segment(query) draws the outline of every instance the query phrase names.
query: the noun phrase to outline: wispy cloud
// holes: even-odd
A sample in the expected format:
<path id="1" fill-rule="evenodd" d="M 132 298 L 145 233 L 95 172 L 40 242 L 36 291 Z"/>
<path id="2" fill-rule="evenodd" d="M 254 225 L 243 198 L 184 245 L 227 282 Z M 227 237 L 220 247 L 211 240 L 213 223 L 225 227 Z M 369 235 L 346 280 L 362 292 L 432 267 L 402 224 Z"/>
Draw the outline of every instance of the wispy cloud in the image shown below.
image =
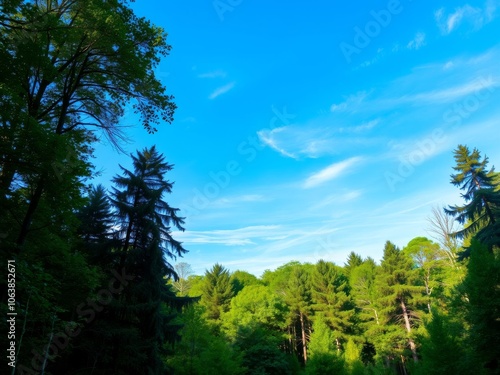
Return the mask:
<path id="1" fill-rule="evenodd" d="M 360 157 L 353 157 L 340 162 L 334 163 L 323 169 L 315 173 L 308 177 L 304 183 L 304 188 L 311 188 L 325 183 L 341 176 L 345 171 L 361 161 L 363 159 Z"/>
<path id="2" fill-rule="evenodd" d="M 407 48 L 411 50 L 417 50 L 424 46 L 426 43 L 425 38 L 426 40 L 426 34 L 421 32 L 420 32 L 415 35 L 415 37 L 407 44 Z"/>
<path id="3" fill-rule="evenodd" d="M 202 73 L 198 75 L 198 78 L 225 78 L 227 74 L 223 71 L 221 70 L 218 70 L 209 72 L 205 73 Z"/>
<path id="4" fill-rule="evenodd" d="M 294 124 L 269 130 L 270 129 L 264 129 L 256 133 L 262 143 L 278 152 L 283 156 L 296 159 L 304 158 L 316 158 L 327 155 L 335 155 L 348 150 L 354 147 L 364 147 L 378 142 L 378 138 L 365 136 L 364 134 L 376 126 L 381 121 L 377 119 L 359 124 L 348 125 L 348 120 L 341 120 L 334 118 L 336 115 L 330 114 L 325 122 L 319 125 L 313 124 L 300 125 Z M 337 123 L 341 123 L 345 126 L 338 126 Z"/>
<path id="5" fill-rule="evenodd" d="M 372 129 L 380 123 L 380 119 L 376 119 L 365 123 L 360 124 L 362 125 L 357 125 L 349 127 L 343 127 L 339 128 L 339 132 L 342 133 L 359 133 L 368 131 Z"/>
<path id="6" fill-rule="evenodd" d="M 213 100 L 219 96 L 228 92 L 235 87 L 235 82 L 232 82 L 230 83 L 220 87 L 215 90 L 209 95 L 209 99 Z"/>
<path id="7" fill-rule="evenodd" d="M 292 158 L 296 158 L 296 155 L 287 151 L 283 148 L 278 145 L 278 141 L 276 139 L 276 135 L 287 130 L 287 126 L 279 127 L 271 130 L 267 129 L 263 130 L 257 132 L 259 139 L 266 145 L 270 147 L 284 156 Z"/>
<path id="8" fill-rule="evenodd" d="M 438 26 L 443 34 L 447 35 L 459 28 L 461 24 L 466 23 L 472 26 L 473 30 L 478 30 L 491 21 L 495 16 L 496 11 L 498 7 L 498 0 L 488 0 L 483 7 L 474 7 L 466 3 L 464 6 L 455 8 L 453 12 L 447 13 L 444 8 L 438 9 L 435 13 L 435 18 Z"/>
<path id="9" fill-rule="evenodd" d="M 176 232 L 171 234 L 177 239 L 186 244 L 219 244 L 229 246 L 239 246 L 255 244 L 255 241 L 273 235 L 275 235 L 280 226 L 274 225 L 261 225 L 259 226 L 251 226 L 230 230 L 195 231 Z"/>
<path id="10" fill-rule="evenodd" d="M 479 90 L 491 88 L 499 86 L 500 82 L 491 76 L 487 77 L 479 77 L 458 85 L 454 85 L 448 88 L 429 91 L 411 95 L 404 96 L 393 100 L 393 104 L 399 101 L 399 104 L 416 102 L 427 103 L 444 103 L 451 102 L 471 94 L 477 93 Z"/>
<path id="11" fill-rule="evenodd" d="M 360 91 L 356 93 L 348 96 L 347 96 L 343 102 L 337 104 L 333 104 L 330 108 L 331 112 L 345 111 L 349 110 L 351 111 L 355 111 L 359 105 L 363 104 L 362 103 L 369 94 L 367 91 Z"/>
<path id="12" fill-rule="evenodd" d="M 245 194 L 243 195 L 235 196 L 231 196 L 220 198 L 213 202 L 212 206 L 221 206 L 225 207 L 229 206 L 233 206 L 240 203 L 257 202 L 263 202 L 269 200 L 262 195 L 258 194 Z"/>

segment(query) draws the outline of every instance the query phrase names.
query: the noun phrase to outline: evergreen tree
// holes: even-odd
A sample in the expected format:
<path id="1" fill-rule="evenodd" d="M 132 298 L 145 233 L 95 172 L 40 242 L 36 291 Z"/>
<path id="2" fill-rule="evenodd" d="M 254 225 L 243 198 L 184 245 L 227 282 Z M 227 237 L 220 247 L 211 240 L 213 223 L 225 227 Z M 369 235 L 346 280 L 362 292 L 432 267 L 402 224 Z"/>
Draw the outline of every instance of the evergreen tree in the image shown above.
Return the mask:
<path id="1" fill-rule="evenodd" d="M 474 239 L 471 245 L 471 254 L 468 266 L 467 276 L 459 287 L 461 294 L 461 306 L 465 313 L 465 319 L 470 326 L 466 341 L 472 363 L 479 369 L 483 369 L 492 374 L 500 374 L 500 361 L 498 355 L 500 348 L 500 256 L 496 251 L 493 255 L 487 247 Z"/>
<path id="2" fill-rule="evenodd" d="M 422 297 L 423 288 L 414 284 L 414 273 L 411 259 L 392 243 L 387 241 L 385 245 L 383 259 L 381 263 L 381 271 L 376 281 L 379 295 L 380 302 L 383 306 L 382 313 L 386 331 L 384 339 L 385 342 L 383 352 L 392 356 L 394 352 L 402 354 L 407 345 L 410 349 L 414 362 L 418 362 L 417 347 L 412 333 L 412 329 L 419 324 L 421 317 L 418 308 L 418 304 L 422 302 Z M 401 331 L 401 322 L 403 329 Z"/>
<path id="3" fill-rule="evenodd" d="M 220 320 L 221 314 L 228 311 L 231 299 L 234 295 L 234 289 L 233 284 L 230 279 L 229 271 L 218 263 L 213 266 L 211 270 L 205 272 L 205 277 L 202 286 L 202 292 L 203 292 L 201 300 L 202 305 L 206 307 L 206 315 L 208 319 L 217 321 Z"/>
<path id="4" fill-rule="evenodd" d="M 342 273 L 341 269 L 332 263 L 320 260 L 316 265 L 312 273 L 311 282 L 312 299 L 313 301 L 312 308 L 317 312 L 321 313 L 330 328 L 334 332 L 337 350 L 341 350 L 341 342 L 346 339 L 346 335 L 352 333 L 354 313 L 354 304 L 350 296 L 350 292 L 347 277 Z"/>
<path id="5" fill-rule="evenodd" d="M 129 274 L 135 275 L 134 281 L 120 296 L 115 312 L 122 324 L 130 324 L 136 327 L 140 336 L 140 343 L 135 358 L 143 358 L 143 372 L 158 374 L 164 371 L 160 355 L 166 342 L 174 340 L 176 336 L 169 324 L 171 319 L 172 309 L 179 308 L 188 300 L 175 297 L 174 293 L 166 283 L 165 279 L 177 277 L 173 268 L 166 259 L 182 256 L 186 251 L 179 242 L 171 237 L 171 226 L 183 231 L 183 219 L 177 215 L 178 209 L 172 208 L 162 199 L 164 195 L 171 192 L 172 183 L 165 180 L 165 176 L 172 168 L 156 150 L 154 146 L 132 156 L 133 172 L 122 167 L 123 175 L 114 178 L 115 187 L 111 199 L 116 211 L 121 242 L 120 253 L 120 269 L 125 268 Z M 120 352 L 121 349 L 115 346 L 114 350 Z"/>
<path id="6" fill-rule="evenodd" d="M 305 363 L 307 360 L 307 348 L 309 325 L 310 325 L 309 318 L 311 314 L 311 299 L 309 274 L 302 265 L 297 265 L 292 267 L 291 274 L 285 289 L 285 301 L 289 307 L 290 315 L 290 325 L 292 332 L 292 339 L 294 343 L 294 348 Z"/>
<path id="7" fill-rule="evenodd" d="M 363 263 L 363 260 L 360 255 L 359 255 L 352 251 L 348 256 L 347 260 L 344 266 L 345 273 L 347 277 L 350 277 L 351 270 L 357 267 Z"/>
<path id="8" fill-rule="evenodd" d="M 494 168 L 487 170 L 488 161 L 487 157 L 481 158 L 480 152 L 475 148 L 471 153 L 467 146 L 459 145 L 454 154 L 456 165 L 453 169 L 458 172 L 452 176 L 451 183 L 465 192 L 461 194 L 466 202 L 465 206 L 451 206 L 447 209 L 445 209 L 446 213 L 454 217 L 461 224 L 466 224 L 465 228 L 452 234 L 461 239 L 469 235 L 476 235 L 476 238 L 491 249 L 493 245 L 500 246 L 500 195 L 497 173 L 494 172 Z M 464 256 L 468 256 L 470 252 L 466 251 Z"/>

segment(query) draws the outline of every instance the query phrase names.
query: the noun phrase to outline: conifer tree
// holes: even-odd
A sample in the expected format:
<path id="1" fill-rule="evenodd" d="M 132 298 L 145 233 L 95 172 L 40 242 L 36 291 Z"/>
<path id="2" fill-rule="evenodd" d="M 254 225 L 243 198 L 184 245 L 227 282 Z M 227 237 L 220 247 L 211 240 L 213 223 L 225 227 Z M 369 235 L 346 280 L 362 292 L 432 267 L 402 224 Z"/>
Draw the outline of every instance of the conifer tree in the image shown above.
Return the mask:
<path id="1" fill-rule="evenodd" d="M 489 247 L 500 244 L 500 194 L 498 182 L 498 175 L 493 168 L 488 171 L 488 157 L 481 158 L 480 152 L 476 149 L 471 152 L 467 146 L 459 145 L 454 154 L 456 165 L 453 169 L 458 173 L 451 175 L 451 183 L 459 188 L 463 191 L 462 196 L 467 203 L 463 206 L 450 206 L 444 211 L 448 214 L 456 218 L 459 223 L 467 225 L 462 229 L 452 234 L 461 239 L 470 235 L 476 235 L 476 239 Z M 470 252 L 466 251 L 464 256 L 468 256 Z"/>
<path id="2" fill-rule="evenodd" d="M 394 349 L 402 351 L 406 345 L 401 346 L 403 341 L 406 341 L 407 345 L 410 349 L 414 362 L 418 362 L 417 347 L 411 331 L 419 322 L 419 318 L 418 304 L 422 302 L 422 297 L 423 287 L 415 285 L 411 259 L 392 243 L 387 240 L 384 250 L 383 259 L 381 263 L 381 271 L 376 281 L 379 295 L 379 300 L 383 307 L 382 312 L 387 329 L 386 338 L 386 350 L 392 351 L 390 345 Z M 402 324 L 403 332 L 401 329 Z"/>
<path id="3" fill-rule="evenodd" d="M 205 306 L 207 318 L 216 321 L 220 320 L 221 314 L 229 309 L 231 299 L 234 295 L 234 289 L 233 284 L 230 279 L 229 271 L 218 263 L 213 266 L 211 270 L 205 272 L 205 276 L 202 287 L 203 293 L 201 299 L 202 304 Z"/>
<path id="4" fill-rule="evenodd" d="M 311 282 L 311 288 L 313 304 L 312 307 L 315 311 L 321 313 L 330 328 L 334 333 L 337 349 L 341 350 L 341 342 L 345 340 L 346 335 L 352 332 L 354 312 L 354 305 L 350 296 L 350 292 L 347 278 L 341 271 L 340 267 L 336 266 L 332 263 L 320 260 L 316 265 L 312 273 Z"/>
<path id="5" fill-rule="evenodd" d="M 166 279 L 177 277 L 174 269 L 166 259 L 184 255 L 186 251 L 179 242 L 171 236 L 171 226 L 183 231 L 183 218 L 178 216 L 178 209 L 172 207 L 163 199 L 164 195 L 171 192 L 173 184 L 165 179 L 165 175 L 172 169 L 172 165 L 166 163 L 163 157 L 154 146 L 132 156 L 133 172 L 121 167 L 123 174 L 112 179 L 115 185 L 111 200 L 116 211 L 121 242 L 120 251 L 120 268 L 126 269 L 129 274 L 135 275 L 135 279 L 120 297 L 116 312 L 121 320 L 137 327 L 141 340 L 137 355 L 148 359 L 143 364 L 145 371 L 152 374 L 162 373 L 163 367 L 160 355 L 166 342 L 171 341 L 175 338 L 175 334 L 169 326 L 170 316 L 169 309 L 179 308 L 188 300 L 175 297 L 175 294 L 166 283 Z"/>

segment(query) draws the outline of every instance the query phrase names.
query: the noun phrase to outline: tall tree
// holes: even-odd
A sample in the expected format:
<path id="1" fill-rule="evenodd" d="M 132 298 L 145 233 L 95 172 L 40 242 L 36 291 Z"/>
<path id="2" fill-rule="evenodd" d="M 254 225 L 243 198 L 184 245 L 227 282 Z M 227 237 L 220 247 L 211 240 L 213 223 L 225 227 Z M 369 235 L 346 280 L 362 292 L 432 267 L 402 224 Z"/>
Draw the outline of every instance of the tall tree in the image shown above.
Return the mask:
<path id="1" fill-rule="evenodd" d="M 350 291 L 347 277 L 343 274 L 341 269 L 332 263 L 320 260 L 315 266 L 311 276 L 312 308 L 317 312 L 321 314 L 330 328 L 334 333 L 337 350 L 341 350 L 341 342 L 346 340 L 346 335 L 352 333 L 354 312 L 354 304 L 350 295 Z"/>
<path id="2" fill-rule="evenodd" d="M 161 120 L 171 122 L 175 105 L 153 72 L 161 57 L 168 54 L 170 47 L 166 42 L 166 35 L 162 29 L 135 15 L 126 1 L 83 0 L 34 2 L 25 0 L 3 2 L 0 18 L 0 53 L 3 63 L 0 68 L 2 103 L 0 136 L 2 143 L 0 158 L 0 203 L 5 204 L 12 192 L 17 190 L 20 183 L 30 185 L 30 191 L 23 206 L 24 212 L 18 218 L 20 223 L 17 229 L 16 242 L 18 253 L 24 246 L 43 197 L 52 181 L 58 179 L 57 166 L 72 164 L 70 160 L 58 156 L 67 147 L 61 146 L 76 132 L 83 133 L 88 143 L 97 139 L 89 130 L 96 127 L 106 134 L 116 146 L 123 135 L 117 126 L 127 104 L 132 101 L 136 112 L 147 131 L 152 132 Z M 71 153 L 77 155 L 79 147 L 71 147 Z M 92 154 L 90 148 L 85 155 Z"/>
<path id="3" fill-rule="evenodd" d="M 380 296 L 380 301 L 383 307 L 382 312 L 385 321 L 384 322 L 389 330 L 387 336 L 389 340 L 388 344 L 394 348 L 386 348 L 388 351 L 404 349 L 399 346 L 403 339 L 410 349 L 414 362 L 418 362 L 417 347 L 411 330 L 417 325 L 420 320 L 418 306 L 423 291 L 421 286 L 416 286 L 414 280 L 414 273 L 411 259 L 392 243 L 387 241 L 385 245 L 383 259 L 381 263 L 381 271 L 376 281 Z M 405 334 L 400 329 L 400 322 L 402 322 Z"/>
<path id="4" fill-rule="evenodd" d="M 491 249 L 495 245 L 500 245 L 500 193 L 497 182 L 497 173 L 494 172 L 494 168 L 488 170 L 488 157 L 481 158 L 480 152 L 476 149 L 471 152 L 467 146 L 459 145 L 454 154 L 456 165 L 453 169 L 458 173 L 451 175 L 451 183 L 459 188 L 463 191 L 462 196 L 467 203 L 463 206 L 450 206 L 444 211 L 448 214 L 454 217 L 461 224 L 465 224 L 466 227 L 452 234 L 461 239 L 469 235 L 476 235 L 476 238 Z M 468 256 L 468 251 L 463 255 Z"/>
<path id="5" fill-rule="evenodd" d="M 150 374 L 160 374 L 163 368 L 160 354 L 166 342 L 173 339 L 169 325 L 169 317 L 165 307 L 178 308 L 185 303 L 185 299 L 176 298 L 174 293 L 165 282 L 167 278 L 177 278 L 174 268 L 168 263 L 166 259 L 181 256 L 186 252 L 181 243 L 171 236 L 171 226 L 183 231 L 183 218 L 178 216 L 178 209 L 171 207 L 163 198 L 165 194 L 171 193 L 173 184 L 165 179 L 166 173 L 172 169 L 172 165 L 166 163 L 163 157 L 154 146 L 132 155 L 133 171 L 121 167 L 123 174 L 112 179 L 115 185 L 111 199 L 116 211 L 121 241 L 120 256 L 120 267 L 124 267 L 129 273 L 137 275 L 134 282 L 122 295 L 119 308 L 124 309 L 129 317 L 124 320 L 136 325 L 142 338 L 143 354 L 139 348 L 138 353 L 148 359 L 143 365 Z"/>
<path id="6" fill-rule="evenodd" d="M 298 340 L 295 334 L 293 334 L 293 339 L 296 343 L 295 348 L 305 363 L 307 360 L 307 353 L 308 333 L 310 329 L 311 299 L 309 274 L 303 265 L 297 265 L 292 268 L 290 276 L 285 289 L 285 300 L 289 307 L 290 311 L 290 321 L 293 328 L 292 331 L 297 331 L 294 327 L 299 326 L 298 332 L 300 332 Z"/>

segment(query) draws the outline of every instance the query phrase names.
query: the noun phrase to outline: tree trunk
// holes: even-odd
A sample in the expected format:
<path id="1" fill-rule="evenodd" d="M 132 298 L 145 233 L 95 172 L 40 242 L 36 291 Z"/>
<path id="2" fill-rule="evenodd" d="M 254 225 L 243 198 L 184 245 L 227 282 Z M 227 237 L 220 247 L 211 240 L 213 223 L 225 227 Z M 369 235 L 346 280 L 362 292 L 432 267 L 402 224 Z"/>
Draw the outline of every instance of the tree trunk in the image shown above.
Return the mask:
<path id="1" fill-rule="evenodd" d="M 405 304 L 403 299 L 401 299 L 401 306 L 405 323 L 405 327 L 409 335 L 411 332 L 411 327 L 408 312 Z M 412 352 L 412 356 L 415 363 L 417 363 L 418 359 L 415 342 L 409 336 L 408 340 L 410 348 Z"/>
<path id="2" fill-rule="evenodd" d="M 35 213 L 37 209 L 41 199 L 45 186 L 46 174 L 42 175 L 32 196 L 29 203 L 28 208 L 22 223 L 19 235 L 17 241 L 17 252 L 19 253 L 24 245 L 26 241 L 33 219 Z"/>
<path id="3" fill-rule="evenodd" d="M 306 337 L 305 326 L 304 321 L 304 317 L 302 313 L 300 313 L 300 318 L 301 328 L 302 338 L 303 352 L 304 362 L 307 362 L 307 358 Z"/>

